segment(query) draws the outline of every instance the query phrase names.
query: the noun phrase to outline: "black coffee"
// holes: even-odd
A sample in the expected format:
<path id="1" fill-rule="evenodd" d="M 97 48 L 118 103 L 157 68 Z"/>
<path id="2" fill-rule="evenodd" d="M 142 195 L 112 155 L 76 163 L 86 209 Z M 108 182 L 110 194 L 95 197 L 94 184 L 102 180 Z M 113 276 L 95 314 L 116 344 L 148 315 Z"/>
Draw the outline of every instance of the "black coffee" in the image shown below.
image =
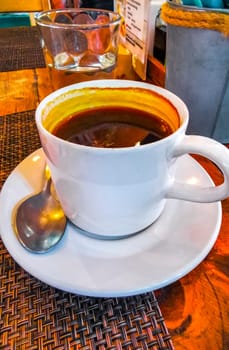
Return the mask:
<path id="1" fill-rule="evenodd" d="M 164 120 L 147 112 L 135 109 L 136 108 L 121 107 L 106 106 L 83 111 L 70 116 L 56 126 L 52 133 L 61 138 L 71 142 L 88 146 L 104 148 L 115 148 L 136 146 L 157 141 L 173 133 L 173 131 L 169 124 Z"/>

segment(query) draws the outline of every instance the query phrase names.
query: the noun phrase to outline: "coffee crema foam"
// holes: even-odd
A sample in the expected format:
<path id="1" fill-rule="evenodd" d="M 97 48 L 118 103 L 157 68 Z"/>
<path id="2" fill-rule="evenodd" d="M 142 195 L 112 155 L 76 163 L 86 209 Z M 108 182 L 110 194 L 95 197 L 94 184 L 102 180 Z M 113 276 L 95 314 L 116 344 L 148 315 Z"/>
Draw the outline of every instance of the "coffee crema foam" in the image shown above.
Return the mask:
<path id="1" fill-rule="evenodd" d="M 180 125 L 180 118 L 177 110 L 173 104 L 166 98 L 158 93 L 147 89 L 135 87 L 105 87 L 103 88 L 89 87 L 66 91 L 54 100 L 49 102 L 43 114 L 43 126 L 51 133 L 55 134 L 57 129 L 71 119 L 80 119 L 82 124 L 83 118 L 88 119 L 89 117 L 84 115 L 91 115 L 90 119 L 93 120 L 92 113 L 96 114 L 95 119 L 98 119 L 98 111 L 103 110 L 102 114 L 108 114 L 104 111 L 119 109 L 120 114 L 126 114 L 123 120 L 116 116 L 114 121 L 115 123 L 122 122 L 122 134 L 125 128 L 123 124 L 127 123 L 128 127 L 136 123 L 136 114 L 146 115 L 151 118 L 159 120 L 166 125 L 170 129 L 169 134 L 177 130 Z M 128 119 L 127 114 L 122 112 L 129 110 L 132 117 Z M 130 123 L 134 113 L 135 122 Z M 81 144 L 87 144 L 84 140 Z M 102 118 L 105 123 L 108 121 Z M 136 125 L 139 127 L 139 120 Z M 111 117 L 108 122 L 112 122 Z M 143 127 L 145 129 L 145 121 Z M 159 139 L 165 137 L 161 136 Z M 91 125 L 91 120 L 89 124 Z"/>

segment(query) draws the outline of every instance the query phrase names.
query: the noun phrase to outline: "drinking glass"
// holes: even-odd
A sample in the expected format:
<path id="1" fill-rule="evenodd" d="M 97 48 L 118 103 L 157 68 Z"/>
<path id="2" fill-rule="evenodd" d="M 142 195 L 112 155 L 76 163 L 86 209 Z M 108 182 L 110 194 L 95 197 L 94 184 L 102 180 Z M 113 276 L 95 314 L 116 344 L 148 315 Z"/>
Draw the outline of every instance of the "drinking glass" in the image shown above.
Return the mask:
<path id="1" fill-rule="evenodd" d="M 112 11 L 86 8 L 68 8 L 64 9 L 55 9 L 41 12 L 36 15 L 36 22 L 40 30 L 42 38 L 42 45 L 47 66 L 49 67 L 57 88 L 67 85 L 70 83 L 91 79 L 105 78 L 104 74 L 100 75 L 100 73 L 109 73 L 113 71 L 117 63 L 119 31 L 121 18 L 119 14 Z M 78 76 L 82 73 L 88 77 L 84 78 Z"/>

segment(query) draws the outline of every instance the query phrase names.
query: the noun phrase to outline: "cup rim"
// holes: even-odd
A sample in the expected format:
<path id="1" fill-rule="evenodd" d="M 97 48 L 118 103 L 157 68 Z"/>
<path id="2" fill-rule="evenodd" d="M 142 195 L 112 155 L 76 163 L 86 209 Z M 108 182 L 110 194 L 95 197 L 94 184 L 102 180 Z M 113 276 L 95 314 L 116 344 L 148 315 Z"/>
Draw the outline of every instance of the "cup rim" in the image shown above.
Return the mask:
<path id="1" fill-rule="evenodd" d="M 166 140 L 172 139 L 178 135 L 182 130 L 186 131 L 189 119 L 189 111 L 184 101 L 172 92 L 164 88 L 151 84 L 145 82 L 128 80 L 116 79 L 106 79 L 97 81 L 95 80 L 87 81 L 76 83 L 66 86 L 54 91 L 45 97 L 39 104 L 36 109 L 35 114 L 35 119 L 38 130 L 40 129 L 46 136 L 58 141 L 61 144 L 68 144 L 69 147 L 76 149 L 83 149 L 98 153 L 100 152 L 104 154 L 126 152 L 139 152 L 146 148 L 155 147 L 169 141 Z M 182 120 L 179 127 L 171 134 L 155 142 L 142 145 L 139 147 L 134 146 L 126 147 L 107 148 L 97 147 L 93 147 L 85 145 L 73 143 L 69 141 L 60 138 L 54 135 L 48 130 L 44 126 L 42 122 L 42 112 L 47 104 L 47 103 L 51 101 L 57 97 L 63 95 L 67 92 L 89 87 L 101 88 L 108 87 L 106 88 L 113 87 L 121 88 L 132 87 L 137 87 L 145 89 L 150 88 L 148 87 L 153 86 L 153 91 L 160 94 L 165 98 L 171 102 L 177 110 L 177 104 L 180 104 L 183 108 L 185 117 Z M 175 98 L 175 104 L 170 100 Z M 180 114 L 178 109 L 178 114 L 181 121 Z"/>
<path id="2" fill-rule="evenodd" d="M 87 29 L 107 28 L 111 26 L 112 25 L 119 24 L 121 21 L 121 16 L 118 12 L 110 11 L 112 10 L 107 10 L 91 8 L 67 8 L 63 9 L 54 9 L 42 11 L 35 14 L 35 20 L 37 24 L 44 27 L 59 28 L 75 28 L 80 30 Z M 55 14 L 78 13 L 82 13 L 88 12 L 106 14 L 112 14 L 114 18 L 111 18 L 109 22 L 107 23 L 88 23 L 84 24 L 70 23 L 65 23 L 51 22 L 47 20 L 47 16 L 50 14 Z"/>

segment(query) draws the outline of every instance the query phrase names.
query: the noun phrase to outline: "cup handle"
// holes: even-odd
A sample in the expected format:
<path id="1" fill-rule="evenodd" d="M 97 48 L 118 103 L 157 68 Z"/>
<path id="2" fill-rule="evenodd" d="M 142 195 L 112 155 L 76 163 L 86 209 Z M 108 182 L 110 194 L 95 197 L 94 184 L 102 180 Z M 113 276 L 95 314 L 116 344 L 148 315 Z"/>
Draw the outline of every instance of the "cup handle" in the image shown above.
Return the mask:
<path id="1" fill-rule="evenodd" d="M 185 135 L 183 139 L 175 147 L 172 152 L 172 157 L 178 157 L 184 154 L 189 153 L 198 154 L 203 156 L 207 158 L 217 165 L 223 173 L 224 177 L 224 181 L 221 185 L 203 188 L 183 183 L 175 182 L 177 181 L 172 182 L 167 191 L 166 196 L 168 198 L 173 198 L 191 201 L 194 202 L 207 203 L 219 201 L 224 199 L 229 196 L 229 150 L 224 146 L 218 142 L 214 140 L 207 137 L 191 135 Z"/>

